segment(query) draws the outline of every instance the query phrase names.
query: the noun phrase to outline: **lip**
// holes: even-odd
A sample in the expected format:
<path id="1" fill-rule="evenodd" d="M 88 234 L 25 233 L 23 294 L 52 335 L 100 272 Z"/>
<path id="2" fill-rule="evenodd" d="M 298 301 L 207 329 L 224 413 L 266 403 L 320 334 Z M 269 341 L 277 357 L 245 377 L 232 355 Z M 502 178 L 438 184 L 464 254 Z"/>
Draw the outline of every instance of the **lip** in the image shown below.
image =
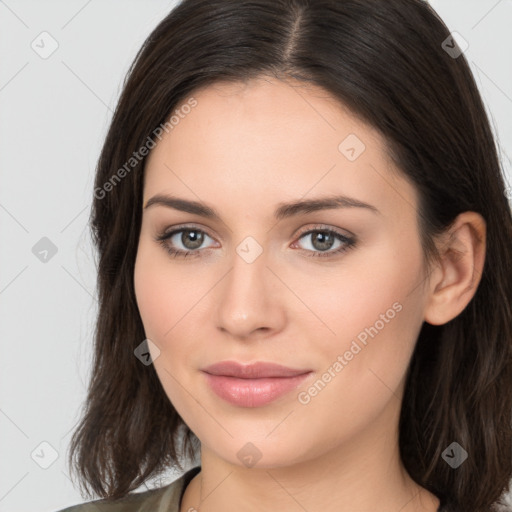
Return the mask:
<path id="1" fill-rule="evenodd" d="M 259 362 L 246 365 L 231 361 L 224 361 L 207 367 L 202 370 L 212 391 L 227 402 L 240 407 L 258 407 L 268 404 L 296 388 L 311 374 L 312 370 L 306 369 L 294 369 L 273 363 Z"/>
<path id="2" fill-rule="evenodd" d="M 202 371 L 212 375 L 232 377 L 243 379 L 253 379 L 279 377 L 293 377 L 307 373 L 311 371 L 310 369 L 296 369 L 283 366 L 275 363 L 263 362 L 258 362 L 246 364 L 242 364 L 234 361 L 223 361 L 206 367 Z"/>

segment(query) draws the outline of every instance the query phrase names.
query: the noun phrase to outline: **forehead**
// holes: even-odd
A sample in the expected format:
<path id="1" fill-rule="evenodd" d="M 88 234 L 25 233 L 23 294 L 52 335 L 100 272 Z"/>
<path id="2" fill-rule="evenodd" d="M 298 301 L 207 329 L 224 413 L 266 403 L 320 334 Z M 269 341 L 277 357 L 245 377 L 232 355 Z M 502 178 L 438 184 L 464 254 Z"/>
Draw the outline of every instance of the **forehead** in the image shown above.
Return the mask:
<path id="1" fill-rule="evenodd" d="M 219 201 L 242 194 L 255 198 L 255 204 L 262 193 L 277 200 L 300 198 L 308 193 L 337 192 L 358 195 L 360 200 L 392 204 L 401 195 L 414 202 L 414 192 L 397 172 L 387 154 L 385 141 L 378 131 L 360 120 L 326 91 L 319 87 L 292 80 L 283 82 L 273 78 L 258 78 L 242 83 L 219 82 L 195 91 L 181 105 L 193 98 L 196 104 L 176 117 L 177 122 L 150 153 L 146 166 L 145 190 L 144 197 L 163 192 L 181 193 L 192 199 L 209 198 L 214 192 Z M 180 104 L 173 111 L 180 113 Z"/>
<path id="2" fill-rule="evenodd" d="M 281 144 L 288 139 L 291 143 L 300 138 L 322 137 L 335 144 L 344 133 L 356 133 L 384 150 L 385 144 L 378 131 L 358 118 L 342 103 L 335 98 L 327 91 L 316 85 L 291 79 L 283 81 L 268 77 L 259 77 L 242 82 L 230 82 L 222 81 L 197 89 L 193 94 L 197 104 L 187 116 L 181 116 L 180 124 L 184 124 L 183 117 L 189 118 L 186 124 L 203 134 L 212 128 L 215 132 L 207 134 L 210 140 L 217 132 L 223 137 L 232 129 L 231 136 L 239 135 L 239 139 L 243 139 L 250 131 L 251 135 L 265 137 L 265 142 L 269 143 L 273 140 Z M 289 133 L 279 132 L 283 128 L 289 128 Z"/>

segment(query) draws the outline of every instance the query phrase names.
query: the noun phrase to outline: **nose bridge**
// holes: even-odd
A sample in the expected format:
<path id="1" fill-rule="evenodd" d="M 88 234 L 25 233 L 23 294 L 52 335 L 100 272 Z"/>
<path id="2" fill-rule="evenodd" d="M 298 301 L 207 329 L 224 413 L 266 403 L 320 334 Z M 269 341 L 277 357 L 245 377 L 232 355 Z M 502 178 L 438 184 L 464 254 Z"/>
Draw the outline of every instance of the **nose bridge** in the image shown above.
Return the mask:
<path id="1" fill-rule="evenodd" d="M 269 260 L 269 255 L 263 247 L 253 237 L 247 237 L 235 248 L 235 252 L 232 256 L 232 263 L 231 270 L 226 276 L 221 287 L 221 295 L 218 299 L 217 312 L 218 327 L 234 335 L 244 337 L 250 335 L 253 331 L 263 328 L 267 330 L 278 328 L 283 319 L 282 304 L 279 304 L 279 296 L 276 292 L 275 285 L 272 281 L 276 277 L 268 270 Z"/>

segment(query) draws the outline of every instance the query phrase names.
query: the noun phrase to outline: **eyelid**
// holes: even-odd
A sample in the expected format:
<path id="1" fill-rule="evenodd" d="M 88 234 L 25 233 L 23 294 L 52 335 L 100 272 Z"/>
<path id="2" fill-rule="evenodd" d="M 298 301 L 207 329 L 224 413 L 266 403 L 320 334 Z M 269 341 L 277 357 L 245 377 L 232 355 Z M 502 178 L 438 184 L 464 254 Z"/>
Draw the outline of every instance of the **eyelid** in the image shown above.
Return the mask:
<path id="1" fill-rule="evenodd" d="M 351 238 L 355 239 L 356 237 L 353 233 L 345 229 L 335 227 L 325 224 L 315 224 L 311 226 L 300 228 L 298 232 L 293 236 L 297 239 L 312 231 L 321 230 L 333 231 L 347 238 Z M 185 223 L 172 226 L 169 230 L 166 230 L 161 233 L 162 237 L 170 235 L 181 230 L 192 230 L 196 229 L 203 232 L 215 241 L 216 239 L 209 231 L 206 227 L 200 224 L 192 223 Z"/>
<path id="2" fill-rule="evenodd" d="M 338 234 L 347 238 L 355 239 L 356 235 L 349 231 L 345 229 L 335 227 L 330 225 L 324 224 L 316 224 L 310 227 L 300 228 L 299 232 L 294 237 L 299 238 L 303 235 L 312 231 L 321 231 L 325 230 L 328 231 L 332 231 Z"/>
<path id="3" fill-rule="evenodd" d="M 206 227 L 200 224 L 190 223 L 185 223 L 183 224 L 174 225 L 167 230 L 167 229 L 161 232 L 161 237 L 166 237 L 176 233 L 176 232 L 190 230 L 197 230 L 203 232 L 215 241 L 216 237 L 212 236 L 209 231 Z"/>

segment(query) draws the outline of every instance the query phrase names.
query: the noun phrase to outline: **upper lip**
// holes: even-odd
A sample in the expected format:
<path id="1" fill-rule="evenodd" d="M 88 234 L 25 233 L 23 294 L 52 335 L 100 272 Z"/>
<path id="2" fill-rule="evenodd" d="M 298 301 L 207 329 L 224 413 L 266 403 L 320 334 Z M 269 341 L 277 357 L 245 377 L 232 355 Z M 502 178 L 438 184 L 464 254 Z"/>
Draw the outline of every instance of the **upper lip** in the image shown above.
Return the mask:
<path id="1" fill-rule="evenodd" d="M 266 362 L 258 362 L 247 364 L 243 364 L 233 361 L 223 361 L 204 368 L 203 371 L 212 375 L 217 375 L 249 379 L 254 378 L 283 377 L 292 377 L 308 373 L 312 370 L 306 369 L 295 369 L 283 366 L 278 364 Z"/>

